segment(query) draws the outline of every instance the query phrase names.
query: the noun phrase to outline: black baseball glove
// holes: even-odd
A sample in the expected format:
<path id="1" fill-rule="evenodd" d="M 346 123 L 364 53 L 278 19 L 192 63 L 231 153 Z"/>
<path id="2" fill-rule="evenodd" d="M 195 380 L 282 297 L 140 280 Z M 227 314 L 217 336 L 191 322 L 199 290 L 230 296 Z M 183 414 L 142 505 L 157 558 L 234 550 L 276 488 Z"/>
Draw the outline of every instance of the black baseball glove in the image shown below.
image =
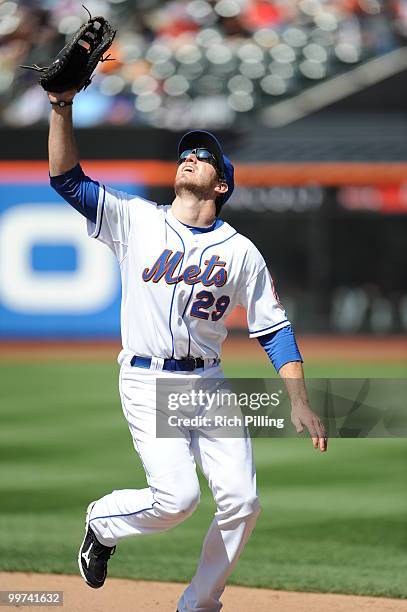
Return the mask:
<path id="1" fill-rule="evenodd" d="M 86 88 L 91 82 L 93 73 L 99 62 L 109 61 L 109 56 L 103 58 L 104 54 L 111 46 L 116 33 L 105 18 L 100 16 L 92 18 L 89 12 L 89 20 L 79 28 L 62 50 L 58 54 L 49 67 L 30 66 L 20 66 L 24 68 L 35 70 L 41 73 L 39 82 L 46 92 L 60 93 L 72 89 L 79 91 Z"/>

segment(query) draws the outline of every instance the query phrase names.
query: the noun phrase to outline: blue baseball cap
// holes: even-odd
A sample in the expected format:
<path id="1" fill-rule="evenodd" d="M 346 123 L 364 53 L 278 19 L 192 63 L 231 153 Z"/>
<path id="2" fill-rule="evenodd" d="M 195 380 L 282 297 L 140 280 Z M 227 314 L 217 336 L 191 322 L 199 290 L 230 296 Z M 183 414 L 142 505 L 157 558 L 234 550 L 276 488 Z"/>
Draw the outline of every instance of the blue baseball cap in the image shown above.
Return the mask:
<path id="1" fill-rule="evenodd" d="M 219 198 L 221 205 L 225 204 L 232 194 L 234 189 L 234 168 L 230 160 L 224 154 L 219 141 L 213 134 L 207 131 L 199 130 L 187 132 L 181 139 L 178 146 L 178 158 L 184 150 L 199 148 L 205 148 L 213 154 L 216 160 L 221 176 L 226 182 L 228 186 L 228 190 L 223 196 L 219 196 Z"/>

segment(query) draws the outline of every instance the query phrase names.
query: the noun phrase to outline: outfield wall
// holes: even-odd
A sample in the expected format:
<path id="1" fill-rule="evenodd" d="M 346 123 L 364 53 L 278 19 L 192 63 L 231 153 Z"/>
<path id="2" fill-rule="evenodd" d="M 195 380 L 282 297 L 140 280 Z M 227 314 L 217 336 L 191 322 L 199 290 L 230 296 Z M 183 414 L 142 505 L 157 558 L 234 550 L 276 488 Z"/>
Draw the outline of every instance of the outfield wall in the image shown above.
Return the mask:
<path id="1" fill-rule="evenodd" d="M 407 232 L 407 190 L 403 182 L 407 169 L 406 164 L 351 164 L 318 162 L 303 164 L 238 164 L 236 169 L 237 189 L 223 214 L 224 218 L 258 245 L 271 269 L 278 291 L 297 330 L 304 333 L 397 334 L 407 332 L 407 250 L 404 245 Z M 28 339 L 117 338 L 119 334 L 120 286 L 119 270 L 113 256 L 106 247 L 88 238 L 83 218 L 66 204 L 49 186 L 46 161 L 0 162 L 0 339 Z M 84 170 L 92 177 L 115 188 L 143 196 L 163 204 L 171 202 L 173 194 L 174 161 L 83 161 Z M 245 329 L 245 312 L 237 308 L 227 320 L 231 329 Z"/>

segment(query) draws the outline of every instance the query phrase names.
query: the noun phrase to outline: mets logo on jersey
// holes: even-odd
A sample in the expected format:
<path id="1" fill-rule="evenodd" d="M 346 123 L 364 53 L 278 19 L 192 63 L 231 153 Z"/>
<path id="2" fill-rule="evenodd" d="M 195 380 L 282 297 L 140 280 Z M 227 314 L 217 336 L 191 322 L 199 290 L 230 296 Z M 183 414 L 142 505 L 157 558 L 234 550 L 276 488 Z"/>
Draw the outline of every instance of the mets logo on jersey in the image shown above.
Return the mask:
<path id="1" fill-rule="evenodd" d="M 204 261 L 204 268 L 197 265 L 189 265 L 183 272 L 179 274 L 177 272 L 184 254 L 179 251 L 173 253 L 173 250 L 165 249 L 155 262 L 151 268 L 145 268 L 141 276 L 145 282 L 151 281 L 157 284 L 163 277 L 167 284 L 172 285 L 182 281 L 189 285 L 193 285 L 201 283 L 206 287 L 214 286 L 221 287 L 226 284 L 227 278 L 226 261 L 220 261 L 219 255 L 212 255 L 209 259 Z"/>

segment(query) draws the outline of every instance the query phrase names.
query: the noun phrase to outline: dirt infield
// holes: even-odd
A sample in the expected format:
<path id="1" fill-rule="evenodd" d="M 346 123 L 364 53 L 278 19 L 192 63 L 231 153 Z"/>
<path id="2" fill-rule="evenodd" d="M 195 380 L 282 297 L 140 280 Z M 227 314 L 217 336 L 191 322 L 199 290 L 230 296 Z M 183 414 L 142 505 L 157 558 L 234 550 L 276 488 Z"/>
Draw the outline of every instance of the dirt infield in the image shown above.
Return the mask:
<path id="1" fill-rule="evenodd" d="M 103 589 L 95 591 L 87 587 L 79 576 L 13 573 L 0 573 L 1 590 L 36 591 L 63 591 L 64 605 L 65 612 L 122 612 L 126 611 L 143 612 L 175 612 L 177 601 L 185 585 L 168 583 L 142 582 L 118 579 L 109 579 Z M 327 612 L 398 612 L 407 611 L 407 601 L 402 600 L 329 594 L 299 593 L 229 586 L 223 596 L 224 612 Z M 24 606 L 23 610 L 39 610 L 36 606 Z M 16 609 L 12 605 L 3 609 Z"/>
<path id="2" fill-rule="evenodd" d="M 403 336 L 378 337 L 366 336 L 312 336 L 308 335 L 298 337 L 298 343 L 305 360 L 387 361 L 407 361 L 407 337 Z M 39 360 L 94 360 L 98 361 L 115 360 L 121 348 L 119 341 L 53 341 L 20 341 L 0 342 L 0 361 L 19 361 L 32 359 Z M 225 343 L 221 358 L 230 360 L 237 359 L 263 360 L 267 363 L 267 357 L 258 342 L 239 335 L 229 337 Z"/>

